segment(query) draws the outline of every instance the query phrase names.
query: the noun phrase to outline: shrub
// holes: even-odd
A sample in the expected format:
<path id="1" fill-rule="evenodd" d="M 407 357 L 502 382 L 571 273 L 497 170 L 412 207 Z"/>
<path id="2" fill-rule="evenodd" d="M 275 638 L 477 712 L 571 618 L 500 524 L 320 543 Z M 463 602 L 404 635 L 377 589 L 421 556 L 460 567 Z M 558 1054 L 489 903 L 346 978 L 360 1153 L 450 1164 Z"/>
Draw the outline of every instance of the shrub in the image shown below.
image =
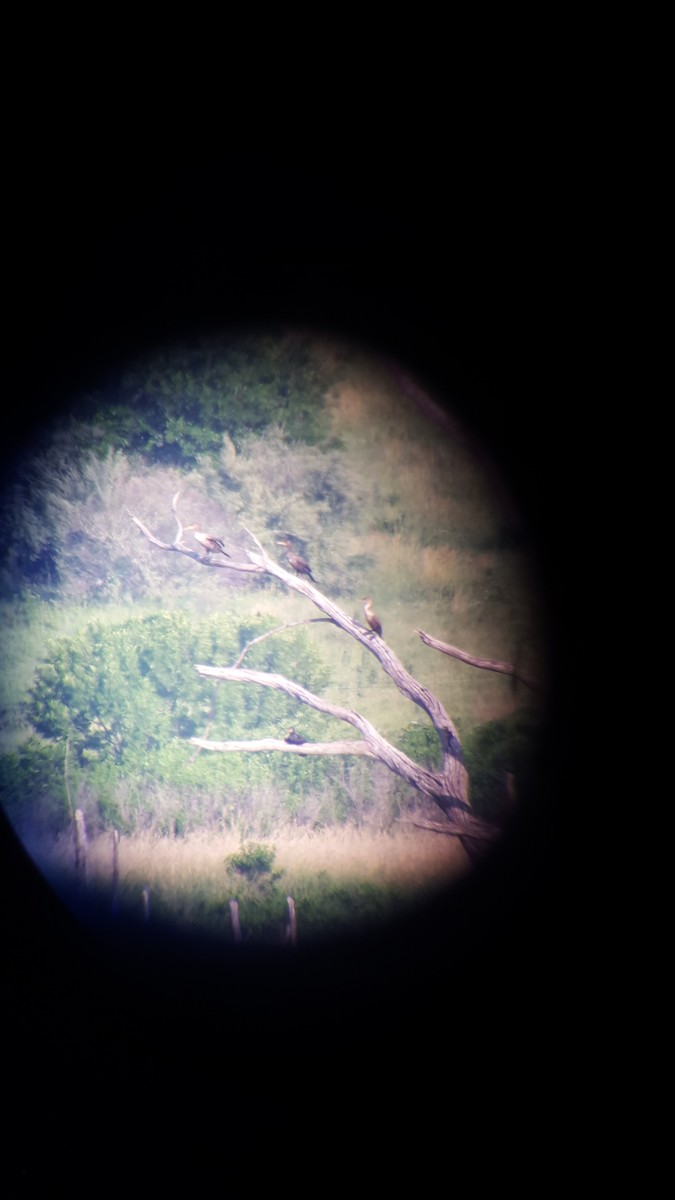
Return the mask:
<path id="1" fill-rule="evenodd" d="M 240 850 L 229 855 L 226 860 L 228 867 L 249 879 L 256 879 L 263 875 L 271 873 L 276 855 L 275 847 L 252 842 L 242 843 Z"/>
<path id="2" fill-rule="evenodd" d="M 513 806 L 514 798 L 509 789 L 509 776 L 511 776 L 519 802 L 532 792 L 541 786 L 543 771 L 541 756 L 542 741 L 540 720 L 534 714 L 524 711 L 477 727 L 464 741 L 465 759 L 471 782 L 471 797 L 473 806 L 478 815 L 498 823 L 507 818 Z"/>
<path id="3" fill-rule="evenodd" d="M 111 761 L 131 769 L 144 769 L 151 755 L 164 749 L 175 739 L 186 739 L 201 732 L 209 721 L 233 738 L 280 730 L 295 715 L 296 705 L 289 698 L 262 688 L 218 688 L 213 681 L 199 677 L 193 664 L 230 662 L 236 657 L 239 642 L 236 621 L 219 616 L 199 621 L 179 612 L 134 619 L 118 627 L 93 623 L 75 637 L 60 639 L 49 648 L 49 660 L 39 667 L 25 706 L 25 715 L 40 736 L 54 740 L 70 737 L 79 765 L 97 761 Z M 284 672 L 302 655 L 303 681 L 312 688 L 321 687 L 328 679 L 317 652 L 301 633 L 263 651 L 262 669 Z M 258 623 L 257 632 L 263 632 L 263 622 Z"/>
<path id="4" fill-rule="evenodd" d="M 17 751 L 0 755 L 0 803 L 19 832 L 39 832 L 56 834 L 67 828 L 69 817 L 64 769 L 64 748 L 46 743 L 37 738 L 32 738 Z"/>
<path id="5" fill-rule="evenodd" d="M 431 724 L 422 725 L 414 721 L 401 732 L 395 740 L 397 745 L 411 758 L 416 762 L 432 770 L 440 768 L 442 757 L 438 734 Z"/>
<path id="6" fill-rule="evenodd" d="M 300 796 L 323 786 L 326 763 L 275 756 L 196 754 L 188 739 L 210 728 L 213 738 L 244 739 L 265 735 L 280 736 L 297 717 L 297 704 L 289 697 L 262 687 L 221 687 L 197 674 L 194 663 L 226 664 L 236 659 L 240 646 L 239 628 L 235 617 L 219 616 L 198 620 L 184 613 L 164 613 L 132 619 L 118 626 L 93 622 L 75 636 L 58 639 L 47 647 L 47 660 L 38 668 L 24 705 L 23 715 L 45 742 L 36 741 L 46 762 L 60 764 L 52 790 L 54 798 L 63 796 L 62 767 L 66 738 L 72 747 L 71 769 L 78 774 L 78 786 L 98 793 L 97 819 L 130 830 L 150 819 L 154 783 L 233 799 L 270 780 L 282 795 Z M 301 664 L 303 684 L 320 692 L 329 677 L 319 654 L 304 632 L 262 643 L 251 652 L 252 666 L 294 676 Z M 139 804 L 119 811 L 117 783 L 132 780 Z M 17 782 L 13 790 L 15 805 L 33 806 L 36 788 Z M 247 620 L 247 636 L 263 632 L 270 622 Z M 23 773 L 39 761 L 35 748 L 21 761 Z M 17 773 L 18 762 L 5 768 Z M 312 732 L 311 718 L 304 724 Z"/>

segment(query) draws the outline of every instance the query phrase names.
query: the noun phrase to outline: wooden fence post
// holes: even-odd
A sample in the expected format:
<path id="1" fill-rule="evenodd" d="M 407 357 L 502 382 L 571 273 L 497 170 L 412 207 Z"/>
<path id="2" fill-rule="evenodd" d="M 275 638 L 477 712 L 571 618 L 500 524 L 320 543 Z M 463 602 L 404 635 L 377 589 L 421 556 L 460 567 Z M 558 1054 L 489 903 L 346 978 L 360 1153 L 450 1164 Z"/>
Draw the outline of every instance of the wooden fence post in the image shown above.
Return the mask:
<path id="1" fill-rule="evenodd" d="M 78 808 L 75 813 L 75 866 L 76 872 L 87 885 L 89 881 L 89 873 L 87 853 L 87 838 L 83 812 Z"/>
<path id="2" fill-rule="evenodd" d="M 112 856 L 112 901 L 111 908 L 113 917 L 117 914 L 119 907 L 119 849 L 120 835 L 118 829 L 113 829 L 112 837 L 113 841 Z"/>
<path id="3" fill-rule="evenodd" d="M 241 943 L 242 937 L 239 916 L 239 907 L 236 899 L 230 899 L 229 904 L 235 943 Z"/>
<path id="4" fill-rule="evenodd" d="M 291 896 L 286 897 L 289 915 L 284 934 L 284 942 L 295 946 L 297 938 L 297 926 L 295 902 Z"/>

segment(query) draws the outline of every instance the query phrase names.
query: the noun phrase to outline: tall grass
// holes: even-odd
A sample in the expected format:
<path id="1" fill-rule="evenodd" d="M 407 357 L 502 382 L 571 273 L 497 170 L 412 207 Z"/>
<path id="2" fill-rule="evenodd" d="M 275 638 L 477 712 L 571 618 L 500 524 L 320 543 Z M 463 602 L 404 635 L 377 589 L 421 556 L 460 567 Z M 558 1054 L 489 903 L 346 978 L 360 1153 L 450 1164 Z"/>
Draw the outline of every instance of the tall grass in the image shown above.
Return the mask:
<path id="1" fill-rule="evenodd" d="M 465 875 L 469 861 L 457 840 L 403 827 L 389 835 L 348 829 L 296 835 L 284 833 L 268 844 L 275 852 L 273 871 L 265 878 L 250 881 L 228 868 L 228 857 L 241 847 L 237 836 L 196 834 L 182 840 L 144 836 L 122 837 L 119 849 L 119 909 L 127 919 L 140 925 L 145 915 L 143 892 L 148 894 L 150 919 L 167 928 L 198 935 L 207 934 L 231 941 L 230 898 L 238 899 L 243 931 L 250 940 L 280 941 L 286 911 L 285 896 L 292 895 L 297 906 L 299 937 L 316 938 L 338 931 L 347 934 L 391 918 L 458 881 Z M 52 843 L 36 841 L 30 847 L 34 859 L 58 892 L 74 904 L 85 922 L 109 924 L 112 912 L 112 838 L 108 835 L 93 840 L 88 848 L 89 882 L 85 889 L 75 875 L 71 839 L 63 837 Z"/>

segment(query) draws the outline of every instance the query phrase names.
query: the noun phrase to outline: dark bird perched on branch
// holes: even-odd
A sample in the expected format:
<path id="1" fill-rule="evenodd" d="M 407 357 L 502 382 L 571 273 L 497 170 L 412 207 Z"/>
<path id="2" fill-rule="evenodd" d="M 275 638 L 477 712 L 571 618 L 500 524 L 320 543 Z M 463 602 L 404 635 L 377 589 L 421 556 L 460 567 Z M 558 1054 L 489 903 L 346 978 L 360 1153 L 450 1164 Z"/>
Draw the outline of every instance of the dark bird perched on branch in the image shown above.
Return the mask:
<path id="1" fill-rule="evenodd" d="M 231 557 L 225 549 L 223 541 L 219 538 L 207 533 L 201 531 L 199 524 L 195 522 L 185 527 L 185 530 L 194 530 L 194 536 L 198 543 L 201 545 L 208 556 L 212 553 L 220 553 L 227 557 Z"/>
<path id="2" fill-rule="evenodd" d="M 313 576 L 309 565 L 306 560 L 291 551 L 292 543 L 289 539 L 283 539 L 276 544 L 286 546 L 286 555 L 289 562 L 298 575 L 306 575 L 314 582 L 316 582 Z"/>
<path id="3" fill-rule="evenodd" d="M 305 740 L 297 733 L 293 727 L 292 727 L 284 739 L 287 744 L 300 745 L 305 743 Z"/>
<path id="4" fill-rule="evenodd" d="M 382 625 L 379 619 L 372 610 L 372 598 L 362 598 L 365 602 L 364 609 L 367 621 L 372 631 L 376 633 L 377 635 L 382 636 Z"/>

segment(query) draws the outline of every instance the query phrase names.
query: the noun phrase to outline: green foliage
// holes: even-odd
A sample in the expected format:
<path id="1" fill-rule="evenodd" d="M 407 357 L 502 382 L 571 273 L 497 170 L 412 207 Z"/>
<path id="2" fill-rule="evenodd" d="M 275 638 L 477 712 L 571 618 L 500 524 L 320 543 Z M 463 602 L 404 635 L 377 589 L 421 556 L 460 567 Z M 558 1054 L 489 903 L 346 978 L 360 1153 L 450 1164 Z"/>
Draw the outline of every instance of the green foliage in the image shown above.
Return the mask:
<path id="1" fill-rule="evenodd" d="M 441 768 L 442 763 L 442 755 L 438 735 L 431 724 L 422 725 L 417 722 L 413 722 L 395 739 L 398 746 L 414 761 L 425 767 L 433 770 Z"/>
<path id="2" fill-rule="evenodd" d="M 140 660 L 143 646 L 135 640 L 133 626 L 113 628 L 95 624 L 76 637 L 64 639 L 54 645 L 48 661 L 38 670 L 25 707 L 26 717 L 40 735 L 51 740 L 70 737 L 79 763 L 109 759 L 119 764 L 133 756 L 139 757 L 159 747 L 171 732 L 171 705 L 164 704 L 159 689 L 143 673 Z"/>
<path id="3" fill-rule="evenodd" d="M 242 843 L 241 849 L 227 856 L 226 862 L 229 868 L 249 879 L 256 879 L 263 875 L 271 873 L 276 855 L 275 847 L 252 842 Z"/>
<path id="4" fill-rule="evenodd" d="M 330 433 L 324 398 L 336 376 L 307 337 L 290 335 L 203 339 L 189 346 L 176 346 L 128 366 L 109 378 L 102 390 L 74 400 L 72 409 L 42 431 L 6 486 L 2 504 L 8 518 L 0 562 L 0 590 L 14 596 L 18 586 L 72 589 L 74 595 L 118 600 L 125 592 L 134 596 L 151 594 L 154 573 L 149 555 L 131 553 L 132 533 L 126 507 L 133 505 L 139 476 L 147 498 L 149 470 L 182 473 L 213 469 L 226 492 L 237 491 L 240 482 L 228 476 L 229 452 L 240 451 L 251 436 L 259 436 L 270 426 L 281 430 L 285 443 L 324 443 Z M 166 484 L 164 506 L 173 489 Z M 331 487 L 329 476 L 319 490 Z"/>
<path id="5" fill-rule="evenodd" d="M 61 639 L 51 646 L 48 660 L 39 668 L 25 706 L 25 715 L 37 732 L 47 739 L 70 737 L 80 764 L 95 760 L 140 767 L 152 753 L 166 747 L 173 738 L 188 738 L 203 730 L 208 721 L 219 723 L 232 739 L 280 728 L 294 709 L 289 698 L 262 688 L 220 688 L 211 680 L 202 679 L 194 669 L 195 662 L 214 664 L 232 662 L 239 650 L 238 632 L 234 620 L 214 617 L 199 621 L 181 613 L 168 613 L 129 621 L 117 627 L 93 622 L 75 637 Z M 298 636 L 263 652 L 265 669 L 283 670 L 290 656 L 302 653 L 304 677 L 310 686 L 320 686 L 325 674 L 320 668 L 317 653 Z"/>
<path id="6" fill-rule="evenodd" d="M 392 917 L 409 897 L 405 897 L 405 890 L 391 883 L 385 885 L 361 879 L 343 880 L 332 878 L 328 871 L 322 871 L 313 876 L 307 875 L 293 881 L 293 893 L 298 912 L 301 916 L 301 929 L 303 939 L 338 937 L 351 934 L 357 929 L 363 932 Z"/>
<path id="7" fill-rule="evenodd" d="M 0 755 L 0 802 L 14 825 L 20 832 L 38 829 L 43 833 L 56 834 L 66 827 L 69 818 L 64 767 L 65 747 L 45 743 L 34 737 L 16 751 Z"/>
<path id="8" fill-rule="evenodd" d="M 512 778 L 516 798 L 519 802 L 542 786 L 542 767 L 541 756 L 542 736 L 541 721 L 535 713 L 523 711 L 513 715 L 478 726 L 465 740 L 463 747 L 466 765 L 470 775 L 472 804 L 479 815 L 499 823 L 508 817 L 514 802 L 509 787 L 509 777 Z"/>
<path id="9" fill-rule="evenodd" d="M 319 360 L 307 338 L 291 335 L 279 338 L 252 335 L 247 337 L 202 339 L 190 345 L 177 346 L 127 367 L 106 394 L 89 400 L 90 417 L 101 430 L 108 446 L 143 456 L 153 464 L 193 468 L 204 455 L 217 455 L 227 435 L 239 448 L 250 434 L 262 432 L 270 423 L 282 423 L 290 440 L 315 441 L 327 432 L 321 402 L 333 378 Z"/>
<path id="10" fill-rule="evenodd" d="M 8 516 L 8 534 L 3 543 L 0 570 L 0 589 L 14 597 L 21 583 L 52 595 L 58 587 L 60 594 L 81 602 L 112 602 L 149 595 L 160 595 L 160 580 L 169 564 L 159 562 L 130 520 L 128 508 L 140 508 L 148 521 L 157 522 L 161 530 L 167 514 L 168 499 L 177 488 L 177 478 L 159 470 L 155 475 L 120 451 L 93 449 L 73 433 L 69 441 L 62 434 L 43 452 L 26 458 L 6 492 L 5 503 Z M 180 564 L 172 563 L 173 579 L 180 578 Z"/>
<path id="11" fill-rule="evenodd" d="M 237 798 L 271 785 L 288 798 L 287 818 L 306 792 L 323 786 L 326 763 L 274 755 L 197 754 L 187 739 L 208 730 L 212 737 L 233 740 L 282 735 L 296 717 L 297 705 L 290 697 L 263 687 L 222 686 L 197 674 L 195 663 L 226 664 L 236 659 L 240 648 L 239 629 L 235 617 L 192 618 L 184 613 L 166 613 L 131 620 L 116 626 L 94 621 L 74 636 L 57 639 L 48 648 L 48 659 L 38 668 L 24 705 L 24 717 L 49 746 L 34 739 L 24 751 L 21 771 L 8 755 L 6 787 L 28 808 L 42 795 L 43 785 L 33 789 L 29 770 L 43 773 L 57 742 L 62 764 L 65 740 L 69 741 L 79 789 L 90 796 L 89 815 L 98 827 L 113 824 L 127 831 L 143 824 L 154 805 L 159 825 L 174 833 L 213 817 L 207 801 L 195 801 L 188 812 L 179 800 L 180 794 L 205 798 L 215 793 L 228 798 L 229 817 L 221 805 L 221 820 L 230 825 L 237 817 Z M 299 677 L 313 690 L 321 690 L 329 675 L 304 631 L 260 644 L 250 652 L 251 666 Z M 270 622 L 248 621 L 247 636 L 259 635 Z M 56 786 L 52 773 L 53 794 L 63 794 L 62 777 Z M 122 780 L 135 781 L 131 787 L 119 789 Z M 309 717 L 304 726 L 311 737 L 313 725 Z M 161 800 L 152 791 L 163 788 Z"/>

